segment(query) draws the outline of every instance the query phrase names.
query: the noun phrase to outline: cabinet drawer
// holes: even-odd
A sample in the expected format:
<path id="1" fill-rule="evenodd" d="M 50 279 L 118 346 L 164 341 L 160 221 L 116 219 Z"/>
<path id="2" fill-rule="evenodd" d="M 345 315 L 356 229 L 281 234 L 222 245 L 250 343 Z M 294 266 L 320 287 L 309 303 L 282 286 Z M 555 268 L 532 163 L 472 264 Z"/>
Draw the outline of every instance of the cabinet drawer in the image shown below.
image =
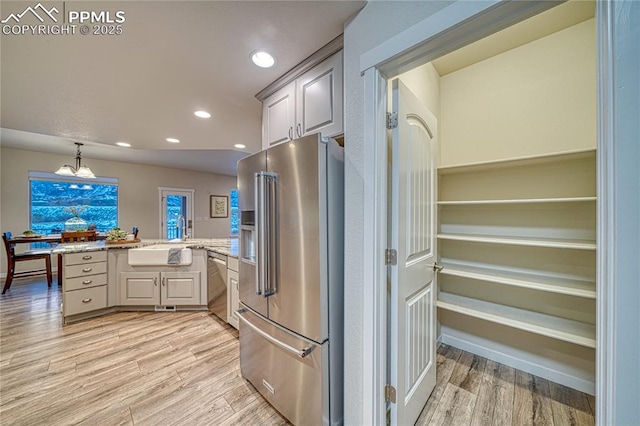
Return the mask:
<path id="1" fill-rule="evenodd" d="M 107 286 L 96 287 L 64 292 L 64 308 L 65 316 L 73 315 L 100 309 L 107 307 Z"/>
<path id="2" fill-rule="evenodd" d="M 65 261 L 65 266 L 82 264 L 89 263 L 101 262 L 106 261 L 107 257 L 107 251 L 92 251 L 90 252 L 70 253 L 64 255 Z"/>
<path id="3" fill-rule="evenodd" d="M 238 272 L 239 271 L 238 264 L 238 259 L 230 256 L 227 259 L 227 268 L 234 271 Z"/>
<path id="4" fill-rule="evenodd" d="M 78 265 L 65 266 L 64 271 L 65 280 L 70 278 L 87 276 L 90 275 L 102 274 L 107 272 L 107 262 L 98 262 L 96 263 L 89 263 Z"/>
<path id="5" fill-rule="evenodd" d="M 64 287 L 65 291 L 69 291 L 99 286 L 107 284 L 107 273 L 102 273 L 104 274 L 100 274 L 81 277 L 67 278 L 64 282 Z"/>

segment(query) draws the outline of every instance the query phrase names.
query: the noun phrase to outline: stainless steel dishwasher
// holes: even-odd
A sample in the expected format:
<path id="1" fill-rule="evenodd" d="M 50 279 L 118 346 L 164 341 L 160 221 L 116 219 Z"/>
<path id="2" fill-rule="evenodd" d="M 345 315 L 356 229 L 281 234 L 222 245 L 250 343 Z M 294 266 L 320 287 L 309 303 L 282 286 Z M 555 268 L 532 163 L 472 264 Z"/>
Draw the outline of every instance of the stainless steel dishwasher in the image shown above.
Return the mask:
<path id="1" fill-rule="evenodd" d="M 212 251 L 208 251 L 207 273 L 208 293 L 208 304 L 209 310 L 228 323 L 227 310 L 227 257 Z"/>

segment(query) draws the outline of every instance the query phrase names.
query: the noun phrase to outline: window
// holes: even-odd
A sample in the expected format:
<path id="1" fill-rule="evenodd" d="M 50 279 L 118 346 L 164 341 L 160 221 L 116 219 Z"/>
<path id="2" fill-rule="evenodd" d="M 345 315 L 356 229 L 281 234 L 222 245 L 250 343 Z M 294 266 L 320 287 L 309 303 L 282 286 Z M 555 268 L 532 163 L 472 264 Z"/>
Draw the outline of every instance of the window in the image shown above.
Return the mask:
<path id="1" fill-rule="evenodd" d="M 58 233 L 65 229 L 65 222 L 73 217 L 73 214 L 66 210 L 72 207 L 88 206 L 79 216 L 87 222 L 87 226 L 95 225 L 97 231 L 104 232 L 118 226 L 118 180 L 114 178 L 82 179 L 61 177 L 52 173 L 36 172 L 29 172 L 30 186 L 30 228 L 36 232 L 42 234 Z"/>
<path id="2" fill-rule="evenodd" d="M 238 190 L 233 188 L 230 192 L 230 217 L 231 235 L 235 236 L 239 234 L 239 211 Z"/>

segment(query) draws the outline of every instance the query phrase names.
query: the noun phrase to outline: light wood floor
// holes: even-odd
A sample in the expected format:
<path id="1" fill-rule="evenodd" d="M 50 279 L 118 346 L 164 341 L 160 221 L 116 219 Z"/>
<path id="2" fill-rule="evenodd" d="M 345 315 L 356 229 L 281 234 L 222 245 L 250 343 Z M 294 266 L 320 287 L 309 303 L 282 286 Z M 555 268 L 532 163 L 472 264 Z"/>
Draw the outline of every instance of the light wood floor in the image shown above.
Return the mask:
<path id="1" fill-rule="evenodd" d="M 208 313 L 118 313 L 62 327 L 59 309 L 61 294 L 57 286 L 48 289 L 44 280 L 16 281 L 8 292 L 0 298 L 0 425 L 265 425 L 288 424 L 240 375 L 239 366 L 237 331 Z M 592 397 L 442 344 L 438 351 L 437 386 L 418 420 L 417 425 L 592 425 L 594 401 Z"/>
<path id="2" fill-rule="evenodd" d="M 566 387 L 461 350 L 447 345 L 440 345 L 437 354 L 437 382 L 434 390 L 415 425 L 470 425 L 474 426 L 495 425 L 511 425 L 515 426 L 538 425 L 594 425 L 595 399 L 591 396 Z"/>

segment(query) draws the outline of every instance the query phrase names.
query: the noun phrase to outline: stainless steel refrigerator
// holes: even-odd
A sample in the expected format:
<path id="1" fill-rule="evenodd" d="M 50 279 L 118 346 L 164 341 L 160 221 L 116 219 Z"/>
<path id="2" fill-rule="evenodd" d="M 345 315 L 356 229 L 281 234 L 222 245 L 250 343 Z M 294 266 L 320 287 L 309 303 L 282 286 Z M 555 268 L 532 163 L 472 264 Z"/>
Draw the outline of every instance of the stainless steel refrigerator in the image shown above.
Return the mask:
<path id="1" fill-rule="evenodd" d="M 332 139 L 323 139 L 317 134 L 274 146 L 244 159 L 238 163 L 238 181 L 240 217 L 240 258 L 239 283 L 241 307 L 240 312 L 240 353 L 241 373 L 279 412 L 295 425 L 333 425 L 343 423 L 343 295 L 344 187 L 344 168 L 343 149 Z"/>

